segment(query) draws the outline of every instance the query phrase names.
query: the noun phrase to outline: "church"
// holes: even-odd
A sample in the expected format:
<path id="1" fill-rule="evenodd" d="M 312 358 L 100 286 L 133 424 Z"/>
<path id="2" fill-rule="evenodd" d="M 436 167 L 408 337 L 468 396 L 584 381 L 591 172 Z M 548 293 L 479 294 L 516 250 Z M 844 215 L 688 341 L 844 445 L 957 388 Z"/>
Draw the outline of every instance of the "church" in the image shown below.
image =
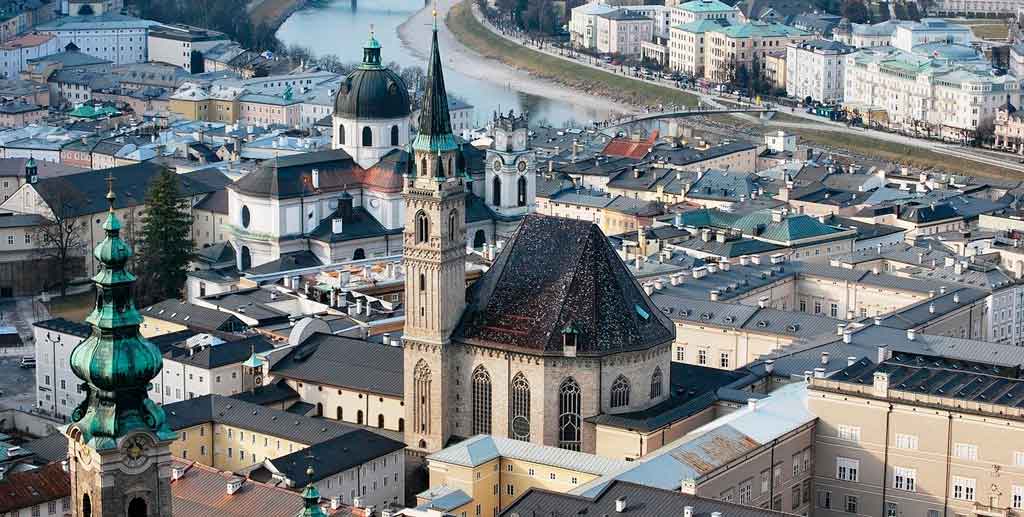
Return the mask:
<path id="1" fill-rule="evenodd" d="M 403 239 L 405 278 L 404 374 L 405 440 L 409 449 L 426 453 L 443 449 L 452 439 L 487 434 L 578 451 L 595 452 L 596 432 L 586 419 L 602 414 L 631 413 L 652 408 L 669 399 L 670 347 L 675 335 L 674 325 L 649 299 L 596 225 L 586 222 L 527 214 L 484 276 L 466 290 L 466 210 L 470 192 L 458 167 L 459 148 L 452 133 L 436 29 L 430 55 L 425 102 L 419 118 L 419 133 L 412 144 L 415 173 L 404 180 L 405 221 Z M 512 154 L 523 147 L 524 123 L 510 116 L 500 121 L 512 134 L 497 139 L 488 194 L 499 201 L 498 209 L 515 213 L 518 197 L 504 188 L 510 176 L 523 167 Z"/>
<path id="2" fill-rule="evenodd" d="M 263 162 L 258 169 L 227 187 L 229 240 L 235 252 L 238 272 L 264 276 L 358 260 L 401 255 L 403 247 L 402 231 L 406 221 L 403 187 L 405 176 L 414 175 L 412 102 L 409 89 L 400 76 L 382 64 L 381 46 L 372 33 L 363 48 L 362 62 L 341 81 L 331 118 L 332 149 L 275 158 Z M 466 227 L 466 246 L 479 249 L 508 238 L 535 203 L 535 161 L 533 152 L 527 148 L 526 115 L 494 115 L 495 147 L 483 151 L 453 136 L 450 172 L 459 176 L 466 191 L 465 208 L 460 214 Z"/>

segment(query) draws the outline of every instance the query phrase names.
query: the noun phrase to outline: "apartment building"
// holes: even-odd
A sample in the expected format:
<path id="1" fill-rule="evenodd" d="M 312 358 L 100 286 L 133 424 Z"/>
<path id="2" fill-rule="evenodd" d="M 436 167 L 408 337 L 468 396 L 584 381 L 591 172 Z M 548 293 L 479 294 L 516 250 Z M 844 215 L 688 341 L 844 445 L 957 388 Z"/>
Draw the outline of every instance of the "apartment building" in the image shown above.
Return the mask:
<path id="1" fill-rule="evenodd" d="M 738 7 L 729 5 L 719 0 L 691 0 L 670 8 L 670 26 L 678 25 L 707 20 L 725 20 L 731 23 L 740 23 L 743 19 L 742 11 Z"/>
<path id="2" fill-rule="evenodd" d="M 1015 515 L 1024 510 L 1024 388 L 1019 365 L 1000 360 L 977 362 L 911 353 L 892 353 L 880 348 L 877 357 L 861 359 L 829 377 L 813 378 L 809 388 L 808 407 L 819 417 L 815 445 L 815 516 L 860 514 L 876 516 Z"/>
<path id="3" fill-rule="evenodd" d="M 979 52 L 971 47 L 941 43 L 932 43 L 915 46 L 912 52 L 891 48 L 864 49 L 846 56 L 845 71 L 844 104 L 863 113 L 874 112 L 872 119 L 890 128 L 965 141 L 972 138 L 979 127 L 993 120 L 999 108 L 1007 102 L 1018 106 L 1021 101 L 1020 80 L 1012 75 L 995 75 L 991 65 Z"/>
<path id="4" fill-rule="evenodd" d="M 636 57 L 640 55 L 641 43 L 651 41 L 654 31 L 654 20 L 637 11 L 625 8 L 621 8 L 613 11 L 595 15 L 595 27 L 597 35 L 595 48 L 599 53 L 618 55 L 629 57 Z"/>
<path id="5" fill-rule="evenodd" d="M 203 73 L 201 53 L 222 43 L 226 43 L 230 41 L 226 35 L 216 31 L 180 24 L 166 24 L 152 28 L 147 35 L 148 61 L 168 63 L 182 68 L 190 73 Z M 194 62 L 197 66 L 197 70 L 193 70 Z"/>
<path id="6" fill-rule="evenodd" d="M 734 80 L 741 68 L 752 74 L 763 74 L 766 55 L 771 52 L 783 49 L 788 45 L 810 40 L 815 37 L 810 32 L 781 24 L 756 21 L 745 23 L 733 23 L 726 19 L 715 18 L 675 26 L 671 29 L 669 65 L 671 69 L 717 82 L 728 82 Z"/>
<path id="7" fill-rule="evenodd" d="M 597 44 L 597 35 L 596 20 L 597 16 L 615 11 L 617 8 L 610 5 L 599 2 L 590 2 L 572 9 L 569 22 L 570 40 L 572 45 L 577 48 L 595 48 Z"/>
<path id="8" fill-rule="evenodd" d="M 853 48 L 838 42 L 818 39 L 786 46 L 785 69 L 785 86 L 787 95 L 801 99 L 809 98 L 813 100 L 825 103 L 841 102 L 844 88 L 844 70 L 845 56 L 853 52 Z"/>
<path id="9" fill-rule="evenodd" d="M 61 49 L 55 36 L 48 34 L 27 34 L 7 41 L 0 46 L 0 78 L 7 79 L 17 79 L 20 73 L 27 68 L 29 60 L 43 57 L 58 53 Z"/>
<path id="10" fill-rule="evenodd" d="M 37 32 L 55 36 L 61 49 L 72 43 L 87 54 L 111 61 L 116 65 L 144 62 L 148 60 L 147 40 L 148 30 L 160 23 L 111 12 L 93 16 L 72 16 L 59 18 L 37 26 Z"/>

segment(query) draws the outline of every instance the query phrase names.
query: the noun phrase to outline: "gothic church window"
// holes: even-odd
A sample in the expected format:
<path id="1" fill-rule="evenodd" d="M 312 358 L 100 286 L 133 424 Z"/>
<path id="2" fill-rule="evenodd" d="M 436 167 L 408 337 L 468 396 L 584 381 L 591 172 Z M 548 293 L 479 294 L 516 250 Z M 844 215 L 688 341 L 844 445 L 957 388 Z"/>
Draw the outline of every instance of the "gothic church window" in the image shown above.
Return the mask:
<path id="1" fill-rule="evenodd" d="M 481 365 L 476 368 L 472 375 L 473 411 L 472 418 L 473 434 L 491 434 L 491 396 L 492 390 L 490 377 L 486 369 Z"/>
<path id="2" fill-rule="evenodd" d="M 430 432 L 430 413 L 431 379 L 431 370 L 424 360 L 420 360 L 415 367 L 413 381 L 414 381 L 413 394 L 413 414 L 415 430 L 420 433 L 426 433 Z"/>
<path id="3" fill-rule="evenodd" d="M 611 388 L 611 407 L 615 408 L 629 405 L 629 394 L 630 390 L 629 381 L 624 376 L 620 375 L 614 381 Z"/>
<path id="4" fill-rule="evenodd" d="M 656 366 L 651 378 L 650 394 L 650 398 L 654 399 L 661 396 L 662 392 L 663 375 L 660 366 Z"/>
<path id="5" fill-rule="evenodd" d="M 530 441 L 530 388 L 528 380 L 521 371 L 514 376 L 511 386 L 511 414 L 509 435 L 514 439 L 526 441 Z"/>
<path id="6" fill-rule="evenodd" d="M 581 390 L 579 385 L 573 378 L 569 377 L 562 381 L 559 391 L 559 447 L 568 450 L 579 451 L 581 446 Z"/>
<path id="7" fill-rule="evenodd" d="M 429 220 L 427 215 L 422 210 L 416 214 L 415 226 L 416 234 L 416 243 L 424 243 L 428 241 L 429 235 Z"/>
<path id="8" fill-rule="evenodd" d="M 458 213 L 456 210 L 452 210 L 449 215 L 448 238 L 450 242 L 455 241 L 456 237 L 456 232 L 458 224 Z"/>

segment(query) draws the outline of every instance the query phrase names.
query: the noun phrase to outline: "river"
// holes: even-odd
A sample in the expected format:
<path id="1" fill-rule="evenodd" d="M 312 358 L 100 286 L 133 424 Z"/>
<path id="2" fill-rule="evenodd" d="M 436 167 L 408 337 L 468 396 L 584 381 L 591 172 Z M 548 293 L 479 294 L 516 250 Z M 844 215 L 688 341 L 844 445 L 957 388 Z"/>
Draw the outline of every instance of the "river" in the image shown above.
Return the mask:
<path id="1" fill-rule="evenodd" d="M 397 28 L 424 7 L 423 0 L 365 0 L 357 4 L 347 0 L 334 0 L 325 6 L 305 8 L 291 15 L 278 30 L 277 37 L 286 45 L 299 45 L 309 48 L 316 55 L 336 54 L 342 62 L 357 62 L 362 56 L 362 47 L 372 26 L 376 37 L 382 45 L 382 58 L 385 63 L 395 62 L 402 66 L 416 64 L 425 67 L 428 48 L 407 49 L 398 36 Z M 464 100 L 475 107 L 476 125 L 481 127 L 495 110 L 529 111 L 531 122 L 544 123 L 560 126 L 572 123 L 576 125 L 605 118 L 609 113 L 596 108 L 524 93 L 515 87 L 515 83 L 503 84 L 468 76 L 446 65 L 444 73 L 448 93 Z"/>

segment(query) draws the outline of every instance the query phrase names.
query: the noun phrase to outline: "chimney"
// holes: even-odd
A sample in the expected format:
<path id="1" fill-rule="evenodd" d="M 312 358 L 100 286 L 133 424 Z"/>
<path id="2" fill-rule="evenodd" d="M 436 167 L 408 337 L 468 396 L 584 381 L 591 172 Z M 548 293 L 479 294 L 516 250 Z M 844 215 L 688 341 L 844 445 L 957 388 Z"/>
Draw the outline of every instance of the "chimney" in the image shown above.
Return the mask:
<path id="1" fill-rule="evenodd" d="M 626 501 L 626 497 L 624 496 L 616 499 L 615 504 L 615 508 L 617 513 L 622 513 L 626 511 L 627 506 Z"/>
<path id="2" fill-rule="evenodd" d="M 826 369 L 822 367 L 819 367 L 814 369 L 814 378 L 823 379 L 825 378 L 825 375 Z"/>
<path id="3" fill-rule="evenodd" d="M 946 287 L 944 286 L 940 286 L 940 290 L 939 291 L 940 295 L 942 295 L 946 294 Z"/>
<path id="4" fill-rule="evenodd" d="M 646 282 L 643 284 L 643 288 L 645 292 L 648 296 L 652 295 L 654 291 L 653 283 L 651 282 Z"/>
<path id="5" fill-rule="evenodd" d="M 774 361 L 773 359 L 769 359 L 764 361 L 765 372 L 769 375 L 773 373 L 774 369 Z"/>
<path id="6" fill-rule="evenodd" d="M 882 325 L 882 319 L 880 316 L 876 316 L 873 318 L 874 324 L 874 325 L 878 326 Z"/>
<path id="7" fill-rule="evenodd" d="M 934 314 L 935 312 L 935 305 L 934 303 L 930 303 L 929 306 L 929 312 L 930 314 Z"/>
<path id="8" fill-rule="evenodd" d="M 848 356 L 847 359 L 847 366 L 851 366 L 856 363 L 857 359 L 857 357 L 853 356 Z"/>
<path id="9" fill-rule="evenodd" d="M 846 323 L 838 323 L 837 326 L 837 335 L 842 336 L 846 327 Z"/>
<path id="10" fill-rule="evenodd" d="M 344 225 L 342 218 L 332 218 L 332 234 L 339 234 L 343 233 L 343 229 Z"/>
<path id="11" fill-rule="evenodd" d="M 236 493 L 241 487 L 243 483 L 243 478 L 237 477 L 226 480 L 226 489 L 227 495 L 232 495 Z"/>
<path id="12" fill-rule="evenodd" d="M 754 398 L 748 398 L 747 400 L 748 408 L 752 411 L 756 411 L 757 409 L 757 405 L 758 399 Z"/>
<path id="13" fill-rule="evenodd" d="M 880 364 L 887 360 L 891 357 L 890 351 L 887 345 L 880 345 L 877 349 L 876 364 Z"/>
<path id="14" fill-rule="evenodd" d="M 341 506 L 341 497 L 339 496 L 335 496 L 330 498 L 330 507 L 332 510 L 336 510 L 340 508 Z"/>
<path id="15" fill-rule="evenodd" d="M 639 254 L 635 259 L 635 269 L 640 272 L 643 268 L 643 263 L 642 258 Z"/>
<path id="16" fill-rule="evenodd" d="M 720 297 L 720 291 L 718 290 L 711 290 L 709 296 L 711 301 L 718 301 Z"/>
<path id="17" fill-rule="evenodd" d="M 693 507 L 691 506 L 685 506 L 684 509 L 684 517 L 693 517 Z"/>
<path id="18" fill-rule="evenodd" d="M 722 517 L 722 513 L 717 511 L 711 513 L 711 517 Z"/>
<path id="19" fill-rule="evenodd" d="M 829 356 L 830 356 L 829 352 L 822 352 L 820 357 L 820 361 L 822 365 L 826 365 L 827 367 L 829 360 Z"/>
<path id="20" fill-rule="evenodd" d="M 876 371 L 873 376 L 873 385 L 874 395 L 878 397 L 886 397 L 889 385 L 889 377 L 888 373 Z"/>
<path id="21" fill-rule="evenodd" d="M 363 298 L 358 298 L 356 301 L 356 306 L 355 313 L 358 314 L 362 314 L 364 309 L 364 302 Z"/>
<path id="22" fill-rule="evenodd" d="M 915 329 L 911 328 L 906 330 L 906 335 L 907 339 L 911 341 L 914 341 L 916 337 L 916 333 Z"/>
<path id="23" fill-rule="evenodd" d="M 183 477 L 185 471 L 184 467 L 178 466 L 174 466 L 171 470 L 171 478 L 173 482 Z"/>
<path id="24" fill-rule="evenodd" d="M 848 344 L 852 342 L 852 331 L 849 329 L 844 329 L 842 336 L 843 343 Z"/>
<path id="25" fill-rule="evenodd" d="M 311 172 L 312 178 L 312 185 L 314 189 L 320 189 L 320 181 L 319 170 L 314 168 Z"/>
<path id="26" fill-rule="evenodd" d="M 759 308 L 766 308 L 768 301 L 768 297 L 760 297 L 758 301 L 758 304 Z"/>
<path id="27" fill-rule="evenodd" d="M 696 495 L 696 482 L 694 478 L 688 478 L 681 480 L 681 492 L 685 494 L 692 495 Z"/>
<path id="28" fill-rule="evenodd" d="M 389 346 L 390 344 L 390 334 L 388 333 L 384 333 L 382 337 L 382 342 L 385 346 Z"/>
<path id="29" fill-rule="evenodd" d="M 68 460 L 63 460 L 61 463 L 62 472 L 63 470 L 65 473 L 69 472 L 69 464 Z M 173 469 L 172 471 L 172 476 L 173 474 Z"/>
<path id="30" fill-rule="evenodd" d="M 954 265 L 954 271 L 956 275 L 960 275 L 963 274 L 964 270 L 964 263 L 960 261 L 956 261 Z"/>

